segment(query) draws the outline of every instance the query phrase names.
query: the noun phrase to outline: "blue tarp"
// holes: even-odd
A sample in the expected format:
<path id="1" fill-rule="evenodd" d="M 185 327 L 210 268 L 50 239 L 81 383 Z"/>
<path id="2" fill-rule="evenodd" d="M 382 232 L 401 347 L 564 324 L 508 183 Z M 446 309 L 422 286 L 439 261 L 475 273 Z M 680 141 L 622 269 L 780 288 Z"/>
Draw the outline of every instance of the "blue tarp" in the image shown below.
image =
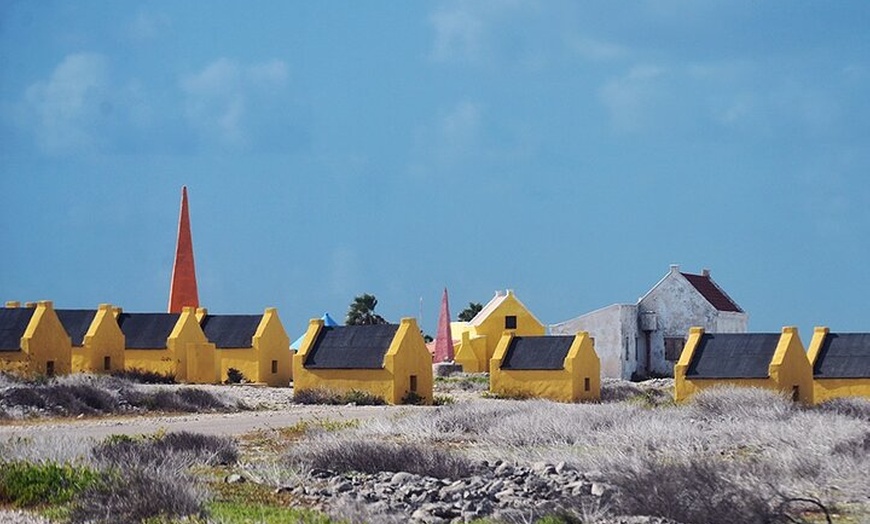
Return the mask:
<path id="1" fill-rule="evenodd" d="M 324 326 L 329 327 L 334 327 L 339 325 L 327 312 L 321 317 L 324 322 Z M 304 333 L 294 341 L 290 346 L 291 350 L 296 351 L 300 348 L 304 340 L 305 334 Z"/>

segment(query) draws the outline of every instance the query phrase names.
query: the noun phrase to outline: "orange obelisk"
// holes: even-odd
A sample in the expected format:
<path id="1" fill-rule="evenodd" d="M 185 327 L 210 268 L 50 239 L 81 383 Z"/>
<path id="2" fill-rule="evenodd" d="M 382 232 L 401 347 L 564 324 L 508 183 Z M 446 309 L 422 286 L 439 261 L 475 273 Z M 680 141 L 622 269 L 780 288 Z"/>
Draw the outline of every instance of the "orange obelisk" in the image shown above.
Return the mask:
<path id="1" fill-rule="evenodd" d="M 181 313 L 184 306 L 199 307 L 198 295 L 188 205 L 187 188 L 183 185 L 178 231 L 177 244 L 173 268 L 168 309 L 169 313 Z"/>

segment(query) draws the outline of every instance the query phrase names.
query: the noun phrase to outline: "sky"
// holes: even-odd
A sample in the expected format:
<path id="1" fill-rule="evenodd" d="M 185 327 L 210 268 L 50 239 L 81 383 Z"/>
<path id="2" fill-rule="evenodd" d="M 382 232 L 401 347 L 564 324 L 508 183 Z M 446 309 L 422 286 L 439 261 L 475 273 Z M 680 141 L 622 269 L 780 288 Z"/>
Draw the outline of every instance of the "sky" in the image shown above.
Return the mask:
<path id="1" fill-rule="evenodd" d="M 130 311 L 163 312 L 167 304 L 182 185 L 188 186 L 200 301 L 212 313 L 257 313 L 275 306 L 292 339 L 324 311 L 341 320 L 354 296 L 365 292 L 378 296 L 377 312 L 392 322 L 413 315 L 434 335 L 442 289 L 448 287 L 453 316 L 470 302 L 486 303 L 497 289 L 510 288 L 543 323 L 556 323 L 614 303 L 634 303 L 675 265 L 695 274 L 708 267 L 715 281 L 750 315 L 750 331 L 778 331 L 784 325 L 798 325 L 807 344 L 815 324 L 841 331 L 868 331 L 870 208 L 870 2 L 845 0 L 836 2 L 719 0 L 395 2 L 63 1 L 0 1 L 0 300 L 52 300 L 58 308 L 93 308 L 106 301 Z"/>

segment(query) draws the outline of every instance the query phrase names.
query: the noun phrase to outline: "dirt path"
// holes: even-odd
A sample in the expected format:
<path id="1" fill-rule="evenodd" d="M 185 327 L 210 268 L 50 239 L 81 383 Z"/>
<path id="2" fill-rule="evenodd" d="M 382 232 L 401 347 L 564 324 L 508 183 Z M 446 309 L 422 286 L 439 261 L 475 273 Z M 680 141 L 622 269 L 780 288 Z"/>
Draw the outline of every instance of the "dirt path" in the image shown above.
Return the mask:
<path id="1" fill-rule="evenodd" d="M 0 440 L 21 437 L 87 437 L 99 439 L 115 434 L 147 434 L 160 430 L 171 431 L 186 431 L 214 435 L 239 435 L 262 429 L 266 430 L 290 426 L 305 420 L 367 420 L 380 417 L 387 417 L 417 409 L 428 409 L 424 407 L 402 406 L 317 406 L 295 405 L 287 409 L 262 411 L 250 411 L 226 414 L 198 414 L 166 416 L 111 417 L 88 419 L 57 419 L 33 420 L 0 424 Z"/>

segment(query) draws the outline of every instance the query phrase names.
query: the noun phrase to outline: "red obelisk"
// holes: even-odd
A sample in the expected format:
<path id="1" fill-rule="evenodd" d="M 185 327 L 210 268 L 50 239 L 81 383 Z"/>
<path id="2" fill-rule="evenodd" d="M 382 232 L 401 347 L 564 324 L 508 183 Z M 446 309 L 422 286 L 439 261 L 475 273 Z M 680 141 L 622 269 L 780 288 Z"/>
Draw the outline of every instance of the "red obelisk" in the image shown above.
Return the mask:
<path id="1" fill-rule="evenodd" d="M 454 360 L 454 351 L 451 331 L 447 289 L 445 287 L 442 298 L 435 342 L 434 359 L 434 363 L 449 362 Z"/>
<path id="2" fill-rule="evenodd" d="M 184 306 L 199 307 L 192 241 L 188 207 L 187 188 L 183 185 L 176 252 L 173 268 L 168 309 L 169 313 L 181 313 Z"/>

